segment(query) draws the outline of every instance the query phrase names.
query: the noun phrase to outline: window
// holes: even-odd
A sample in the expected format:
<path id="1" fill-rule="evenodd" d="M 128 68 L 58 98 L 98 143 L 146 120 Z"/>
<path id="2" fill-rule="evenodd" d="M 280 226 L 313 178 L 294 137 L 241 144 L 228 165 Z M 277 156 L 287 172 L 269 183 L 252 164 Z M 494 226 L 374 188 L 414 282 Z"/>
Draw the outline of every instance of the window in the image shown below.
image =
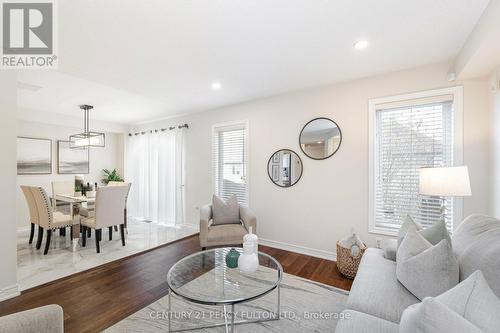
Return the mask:
<path id="1" fill-rule="evenodd" d="M 247 166 L 248 168 L 247 147 L 247 124 L 243 122 L 236 123 L 215 125 L 213 128 L 213 167 L 214 193 L 225 200 L 232 195 L 236 195 L 239 203 L 243 205 L 248 205 Z"/>
<path id="2" fill-rule="evenodd" d="M 426 196 L 419 194 L 419 168 L 424 167 L 461 165 L 462 159 L 461 144 L 462 122 L 462 88 L 449 88 L 438 90 L 370 101 L 370 232 L 389 234 L 395 234 L 407 214 L 426 227 L 441 219 L 444 211 L 444 218 L 449 230 L 453 231 L 453 222 L 461 216 L 461 200 L 448 197 Z"/>

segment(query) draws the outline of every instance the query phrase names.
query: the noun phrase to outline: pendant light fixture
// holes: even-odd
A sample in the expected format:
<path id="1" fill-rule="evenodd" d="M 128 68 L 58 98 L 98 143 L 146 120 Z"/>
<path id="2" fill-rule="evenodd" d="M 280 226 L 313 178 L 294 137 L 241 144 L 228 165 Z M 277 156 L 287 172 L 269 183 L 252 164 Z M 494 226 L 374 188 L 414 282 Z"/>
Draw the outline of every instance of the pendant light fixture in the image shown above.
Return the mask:
<path id="1" fill-rule="evenodd" d="M 79 106 L 84 112 L 84 132 L 78 134 L 70 135 L 69 139 L 70 141 L 70 149 L 83 149 L 93 147 L 105 147 L 105 133 L 90 131 L 90 127 L 89 112 L 94 106 L 84 104 Z"/>

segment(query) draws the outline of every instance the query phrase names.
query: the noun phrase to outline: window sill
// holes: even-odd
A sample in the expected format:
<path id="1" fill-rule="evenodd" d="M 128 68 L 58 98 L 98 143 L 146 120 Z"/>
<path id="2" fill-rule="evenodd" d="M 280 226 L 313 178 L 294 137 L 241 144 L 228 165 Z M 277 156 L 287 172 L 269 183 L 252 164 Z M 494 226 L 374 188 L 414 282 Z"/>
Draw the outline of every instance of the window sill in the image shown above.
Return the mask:
<path id="1" fill-rule="evenodd" d="M 377 227 L 375 228 L 370 228 L 369 231 L 370 234 L 384 235 L 387 236 L 397 236 L 398 234 L 398 230 L 393 228 L 389 228 Z"/>

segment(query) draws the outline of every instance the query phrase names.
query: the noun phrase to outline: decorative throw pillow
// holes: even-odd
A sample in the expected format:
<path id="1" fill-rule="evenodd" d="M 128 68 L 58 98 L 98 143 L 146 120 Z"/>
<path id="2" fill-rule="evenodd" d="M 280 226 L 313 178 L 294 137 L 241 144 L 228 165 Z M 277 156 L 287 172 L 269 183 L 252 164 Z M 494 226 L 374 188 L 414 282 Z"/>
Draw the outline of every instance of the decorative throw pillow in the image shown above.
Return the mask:
<path id="1" fill-rule="evenodd" d="M 500 329 L 500 301 L 492 290 L 488 284 L 481 271 L 476 271 L 453 288 L 436 297 L 436 300 L 444 304 L 452 310 L 466 319 L 485 332 L 498 332 Z"/>
<path id="2" fill-rule="evenodd" d="M 451 245 L 451 239 L 447 230 L 445 222 L 441 219 L 440 221 L 425 229 L 420 230 L 419 233 L 427 240 L 433 245 L 437 245 L 441 240 L 446 239 Z"/>
<path id="3" fill-rule="evenodd" d="M 452 251 L 451 246 L 448 240 L 444 239 L 434 246 L 423 237 L 414 227 L 410 227 L 397 252 L 396 264 L 396 274 L 398 281 L 402 284 L 414 295 L 421 300 L 426 297 L 431 296 L 436 296 L 448 290 L 456 285 L 459 281 L 459 265 Z"/>
<path id="4" fill-rule="evenodd" d="M 398 232 L 398 249 L 406 235 L 410 227 L 414 227 L 417 231 L 424 229 L 423 228 L 419 223 L 414 221 L 412 217 L 410 215 L 406 215 L 405 219 Z"/>
<path id="5" fill-rule="evenodd" d="M 398 249 L 407 232 L 410 227 L 414 227 L 421 235 L 433 245 L 437 244 L 443 239 L 447 239 L 451 243 L 451 239 L 447 230 L 445 222 L 442 220 L 425 229 L 417 222 L 412 219 L 410 215 L 407 215 L 404 222 L 401 226 L 398 232 Z"/>
<path id="6" fill-rule="evenodd" d="M 239 209 L 239 205 L 236 196 L 234 195 L 230 197 L 225 201 L 215 195 L 213 195 L 212 203 L 213 207 L 213 225 L 232 224 L 240 224 Z"/>
<path id="7" fill-rule="evenodd" d="M 403 312 L 400 323 L 399 330 L 400 333 L 440 333 L 444 332 L 463 333 L 481 333 L 482 331 L 472 323 L 434 298 L 428 297 L 421 302 L 410 306 Z"/>

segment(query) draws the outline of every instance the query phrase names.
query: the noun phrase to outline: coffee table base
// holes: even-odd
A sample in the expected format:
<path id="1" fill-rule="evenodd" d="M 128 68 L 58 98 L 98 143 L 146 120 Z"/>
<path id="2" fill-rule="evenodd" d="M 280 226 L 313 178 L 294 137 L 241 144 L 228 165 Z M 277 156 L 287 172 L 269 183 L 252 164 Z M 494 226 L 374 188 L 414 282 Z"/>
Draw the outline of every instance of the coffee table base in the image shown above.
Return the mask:
<path id="1" fill-rule="evenodd" d="M 171 318 L 172 296 L 172 292 L 173 291 L 169 290 L 168 297 L 168 332 L 184 332 L 196 330 L 201 329 L 205 329 L 225 326 L 226 333 L 234 333 L 236 325 L 256 323 L 265 322 L 275 321 L 280 319 L 280 286 L 278 283 L 277 290 L 277 312 L 273 312 L 269 319 L 253 320 L 240 320 L 236 321 L 234 320 L 235 308 L 235 304 L 231 304 L 231 311 L 232 315 L 230 321 L 228 318 L 226 309 L 226 305 L 224 305 L 224 316 L 225 320 L 224 323 L 220 323 L 202 326 L 193 327 L 189 328 L 171 330 Z"/>

